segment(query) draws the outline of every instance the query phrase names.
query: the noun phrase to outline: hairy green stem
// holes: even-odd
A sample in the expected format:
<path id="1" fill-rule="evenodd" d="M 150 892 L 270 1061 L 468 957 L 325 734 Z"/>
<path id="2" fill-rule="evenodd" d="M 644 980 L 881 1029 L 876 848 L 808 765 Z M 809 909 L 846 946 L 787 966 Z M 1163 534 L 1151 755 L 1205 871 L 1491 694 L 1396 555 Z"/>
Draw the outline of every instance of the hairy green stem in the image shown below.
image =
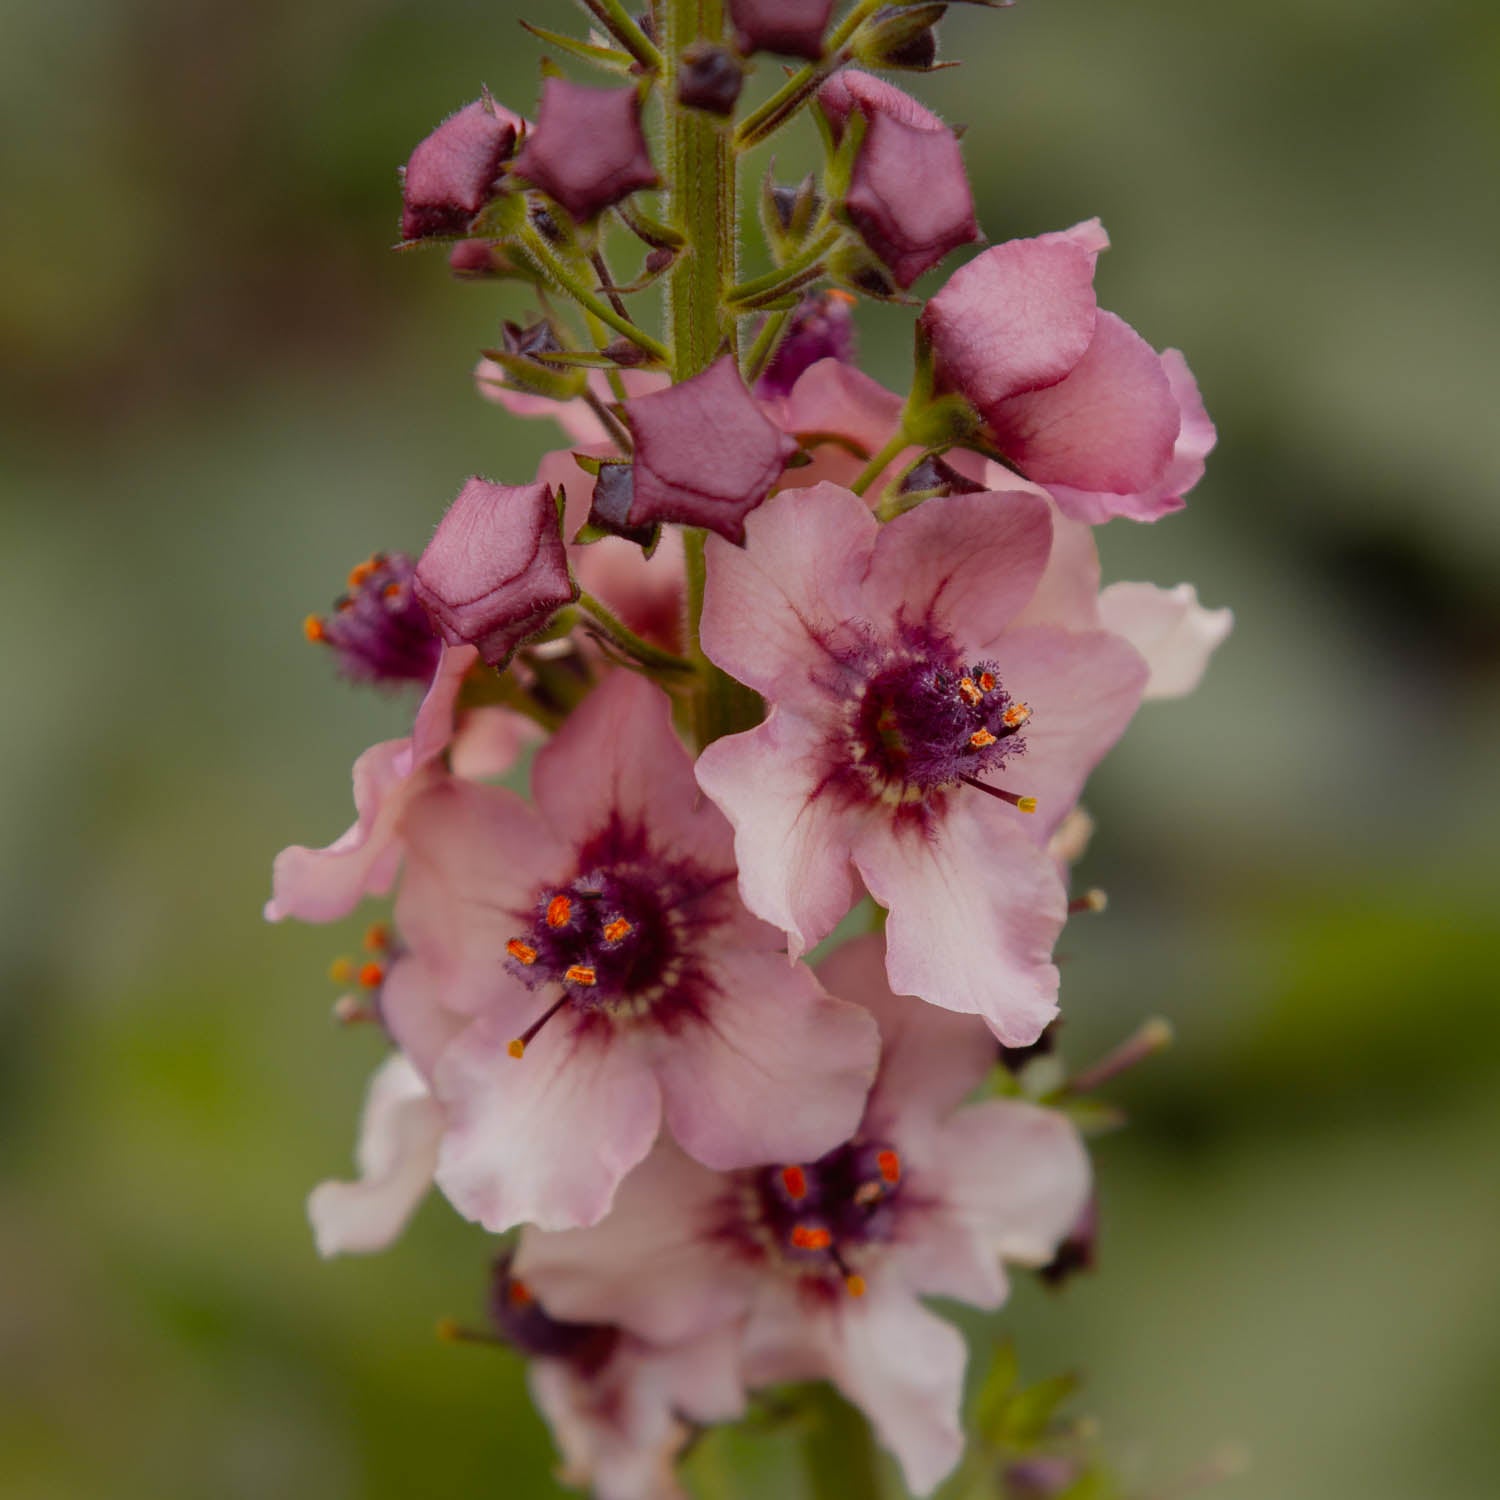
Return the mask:
<path id="1" fill-rule="evenodd" d="M 610 640 L 631 658 L 654 670 L 673 673 L 693 672 L 694 666 L 688 660 L 656 647 L 632 630 L 605 603 L 583 590 L 577 601 L 578 607 L 592 618 Z"/>
<path id="2" fill-rule="evenodd" d="M 899 429 L 879 452 L 874 455 L 864 469 L 851 485 L 851 489 L 857 494 L 863 495 L 875 480 L 903 449 L 910 445 L 910 441 L 903 429 Z"/>

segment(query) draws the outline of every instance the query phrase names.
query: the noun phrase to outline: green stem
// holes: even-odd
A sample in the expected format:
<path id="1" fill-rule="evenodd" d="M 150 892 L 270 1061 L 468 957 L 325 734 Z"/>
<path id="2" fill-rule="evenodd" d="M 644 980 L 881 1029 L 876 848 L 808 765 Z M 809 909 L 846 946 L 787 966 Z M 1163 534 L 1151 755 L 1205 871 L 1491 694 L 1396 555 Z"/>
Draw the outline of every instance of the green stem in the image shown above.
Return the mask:
<path id="1" fill-rule="evenodd" d="M 657 72 L 661 70 L 662 56 L 620 0 L 583 0 L 586 6 L 616 38 L 648 71 Z"/>
<path id="2" fill-rule="evenodd" d="M 695 666 L 690 661 L 655 646 L 633 631 L 605 603 L 583 590 L 577 601 L 579 608 L 589 615 L 610 639 L 625 653 L 645 666 L 661 671 L 675 673 L 692 672 Z"/>
<path id="3" fill-rule="evenodd" d="M 843 232 L 835 225 L 829 227 L 793 259 L 784 265 L 730 288 L 725 299 L 738 308 L 746 310 L 799 288 L 822 270 L 820 263 L 823 257 L 837 245 Z"/>
<path id="4" fill-rule="evenodd" d="M 771 363 L 791 316 L 790 309 L 768 314 L 758 332 L 746 357 L 742 370 L 742 375 L 747 384 L 753 386 Z"/>
<path id="5" fill-rule="evenodd" d="M 791 117 L 831 73 L 847 60 L 842 51 L 845 44 L 864 20 L 878 9 L 885 0 L 861 0 L 827 38 L 824 58 L 799 70 L 774 94 L 741 122 L 735 134 L 735 146 L 746 149 L 766 139 Z"/>
<path id="6" fill-rule="evenodd" d="M 863 495 L 875 480 L 903 449 L 910 445 L 910 440 L 903 429 L 899 429 L 879 452 L 875 454 L 851 486 L 854 493 Z"/>
<path id="7" fill-rule="evenodd" d="M 533 259 L 548 278 L 601 322 L 614 329 L 663 364 L 670 363 L 671 353 L 665 345 L 620 315 L 579 280 L 557 256 L 533 224 L 528 223 L 522 231 L 520 238 L 526 254 Z"/>

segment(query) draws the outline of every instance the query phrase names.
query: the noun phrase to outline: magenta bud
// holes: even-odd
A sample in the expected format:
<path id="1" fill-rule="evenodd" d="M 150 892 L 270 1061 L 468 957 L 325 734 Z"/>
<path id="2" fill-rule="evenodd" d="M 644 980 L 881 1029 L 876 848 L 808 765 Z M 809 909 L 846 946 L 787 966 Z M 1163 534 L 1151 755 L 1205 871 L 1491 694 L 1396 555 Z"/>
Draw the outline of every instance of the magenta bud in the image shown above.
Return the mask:
<path id="1" fill-rule="evenodd" d="M 829 357 L 848 364 L 854 359 L 855 333 L 850 295 L 836 289 L 805 295 L 798 304 L 771 361 L 757 383 L 756 394 L 764 399 L 788 396 L 799 377 L 814 364 Z"/>
<path id="2" fill-rule="evenodd" d="M 448 263 L 453 276 L 463 279 L 481 279 L 506 275 L 514 269 L 513 264 L 499 245 L 485 239 L 464 239 L 455 244 L 449 252 Z"/>
<path id="3" fill-rule="evenodd" d="M 490 665 L 503 665 L 522 641 L 544 628 L 554 612 L 578 597 L 569 573 L 557 506 L 551 486 L 539 483 L 512 488 L 475 477 L 468 481 L 443 518 L 416 568 L 415 590 L 439 634 L 451 645 L 474 644 Z"/>
<path id="4" fill-rule="evenodd" d="M 634 87 L 592 88 L 556 76 L 545 79 L 537 124 L 527 136 L 513 170 L 548 195 L 577 220 L 587 220 L 641 188 L 655 186 L 658 180 L 640 125 L 640 99 Z"/>
<path id="5" fill-rule="evenodd" d="M 764 51 L 816 60 L 823 56 L 823 38 L 833 6 L 832 0 L 730 0 L 729 9 L 741 53 Z"/>
<path id="6" fill-rule="evenodd" d="M 663 521 L 706 527 L 735 543 L 743 541 L 745 516 L 763 501 L 798 445 L 767 418 L 743 383 L 733 356 L 725 356 L 688 381 L 625 403 L 625 412 L 635 437 L 634 492 L 628 521 L 640 527 Z"/>
<path id="7" fill-rule="evenodd" d="M 499 180 L 514 147 L 520 120 L 486 95 L 446 119 L 415 148 L 402 173 L 403 209 L 401 236 L 407 241 L 433 236 L 462 234 L 476 214 L 496 195 Z"/>
<path id="8" fill-rule="evenodd" d="M 868 118 L 876 114 L 887 115 L 907 125 L 930 129 L 946 129 L 941 119 L 904 91 L 872 75 L 853 68 L 843 68 L 820 87 L 817 98 L 819 106 L 830 123 L 836 139 L 841 138 L 850 112 L 859 108 Z"/>

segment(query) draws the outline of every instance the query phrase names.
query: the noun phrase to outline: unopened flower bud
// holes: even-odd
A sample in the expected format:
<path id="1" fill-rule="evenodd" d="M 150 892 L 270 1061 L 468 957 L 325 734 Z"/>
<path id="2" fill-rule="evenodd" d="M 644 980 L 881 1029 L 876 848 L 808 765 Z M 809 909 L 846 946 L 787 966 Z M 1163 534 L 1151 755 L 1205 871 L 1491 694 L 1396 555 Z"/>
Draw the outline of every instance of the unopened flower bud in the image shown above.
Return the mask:
<path id="1" fill-rule="evenodd" d="M 701 42 L 686 49 L 681 56 L 677 77 L 677 100 L 683 106 L 703 110 L 721 117 L 731 114 L 743 86 L 744 76 L 740 64 L 727 49 Z"/>
<path id="2" fill-rule="evenodd" d="M 730 0 L 729 8 L 739 48 L 745 54 L 760 50 L 817 61 L 823 54 L 823 38 L 833 6 L 832 0 Z"/>
<path id="3" fill-rule="evenodd" d="M 771 361 L 757 383 L 756 393 L 764 399 L 788 396 L 799 377 L 816 362 L 830 358 L 846 363 L 852 362 L 855 348 L 855 331 L 849 295 L 836 289 L 804 296 L 798 304 Z"/>
<path id="4" fill-rule="evenodd" d="M 577 591 L 569 575 L 557 507 L 551 487 L 545 484 L 510 487 L 471 477 L 444 516 L 416 568 L 415 592 L 448 644 L 475 644 L 490 665 L 503 665 L 521 642 L 544 627 L 554 612 L 577 598 Z"/>
<path id="5" fill-rule="evenodd" d="M 743 383 L 733 356 L 725 356 L 687 382 L 626 402 L 625 412 L 635 437 L 634 495 L 628 520 L 635 526 L 667 521 L 707 527 L 736 544 L 743 540 L 745 516 L 764 499 L 798 445 L 767 418 Z"/>
<path id="6" fill-rule="evenodd" d="M 413 152 L 402 173 L 403 209 L 401 236 L 407 241 L 431 236 L 461 234 L 476 214 L 496 195 L 500 178 L 513 150 L 520 120 L 486 95 L 444 120 Z"/>
<path id="7" fill-rule="evenodd" d="M 937 50 L 936 25 L 946 13 L 946 3 L 885 6 L 859 28 L 852 40 L 851 49 L 856 60 L 866 67 L 896 68 L 917 71 L 930 71 L 936 62 Z"/>
<path id="8" fill-rule="evenodd" d="M 628 462 L 602 462 L 597 475 L 588 519 L 589 525 L 599 530 L 617 535 L 648 548 L 658 534 L 655 525 L 633 525 L 629 519 L 634 496 L 633 467 Z"/>
<path id="9" fill-rule="evenodd" d="M 783 262 L 794 257 L 804 245 L 813 223 L 817 220 L 823 201 L 815 180 L 811 174 L 795 185 L 779 185 L 768 173 L 762 184 L 761 216 L 771 247 L 778 260 Z"/>
<path id="10" fill-rule="evenodd" d="M 464 239 L 453 245 L 448 258 L 449 269 L 455 277 L 466 280 L 484 279 L 509 275 L 517 268 L 500 244 L 484 239 Z"/>
<path id="11" fill-rule="evenodd" d="M 554 76 L 545 80 L 536 126 L 527 136 L 514 167 L 515 173 L 546 193 L 576 219 L 587 220 L 641 188 L 655 186 L 658 180 L 640 124 L 640 99 L 634 86 L 597 89 Z"/>

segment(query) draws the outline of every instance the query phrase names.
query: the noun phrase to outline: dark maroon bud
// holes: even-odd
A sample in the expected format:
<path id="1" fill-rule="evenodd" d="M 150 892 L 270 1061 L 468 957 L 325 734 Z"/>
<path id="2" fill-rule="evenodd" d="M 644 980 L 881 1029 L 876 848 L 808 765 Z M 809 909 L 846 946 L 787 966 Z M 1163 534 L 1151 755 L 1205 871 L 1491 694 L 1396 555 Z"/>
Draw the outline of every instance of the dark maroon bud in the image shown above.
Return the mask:
<path id="1" fill-rule="evenodd" d="M 727 49 L 700 42 L 686 49 L 681 56 L 677 79 L 677 97 L 680 104 L 721 116 L 731 114 L 743 86 L 744 76 L 740 64 Z"/>
<path id="2" fill-rule="evenodd" d="M 598 530 L 620 536 L 643 547 L 650 547 L 655 541 L 658 529 L 655 525 L 631 525 L 630 514 L 634 496 L 633 469 L 631 463 L 603 461 L 600 466 L 593 493 L 588 523 Z"/>
<path id="3" fill-rule="evenodd" d="M 867 116 L 867 128 L 857 153 L 843 207 L 849 219 L 873 252 L 889 268 L 897 285 L 904 289 L 954 249 L 980 238 L 972 197 L 957 138 L 943 125 L 935 129 L 907 124 L 892 115 L 878 111 Z"/>
<path id="4" fill-rule="evenodd" d="M 675 262 L 678 252 L 673 248 L 662 247 L 649 252 L 645 261 L 645 269 L 647 274 L 653 276 L 659 275 L 667 269 Z"/>
<path id="5" fill-rule="evenodd" d="M 919 5 L 889 6 L 879 11 L 862 26 L 852 42 L 852 50 L 857 61 L 866 66 L 925 71 L 932 70 L 937 58 L 937 38 L 934 28 L 946 13 L 946 5 L 940 2 Z"/>
<path id="6" fill-rule="evenodd" d="M 1081 1477 L 1081 1470 L 1075 1461 L 1058 1456 L 1038 1455 L 1011 1464 L 1004 1470 L 1005 1500 L 1056 1500 L 1074 1487 Z"/>
<path id="7" fill-rule="evenodd" d="M 853 288 L 864 295 L 879 300 L 898 300 L 901 294 L 887 269 L 861 244 L 848 242 L 836 248 L 826 259 L 829 274 L 845 285 Z"/>
<path id="8" fill-rule="evenodd" d="M 730 0 L 729 7 L 739 49 L 744 55 L 757 50 L 817 60 L 823 56 L 823 38 L 833 6 L 833 0 Z"/>
<path id="9" fill-rule="evenodd" d="M 413 593 L 414 567 L 406 554 L 381 552 L 358 564 L 348 575 L 348 588 L 327 616 L 309 616 L 303 625 L 307 639 L 334 647 L 341 672 L 352 680 L 388 685 L 411 681 L 427 684 L 433 677 L 442 646 L 425 612 Z"/>
<path id="10" fill-rule="evenodd" d="M 796 185 L 777 185 L 768 176 L 763 186 L 763 214 L 768 232 L 784 254 L 792 254 L 801 246 L 822 205 L 822 199 L 810 174 Z"/>
<path id="11" fill-rule="evenodd" d="M 470 479 L 447 511 L 416 567 L 415 590 L 439 634 L 450 644 L 475 644 L 490 665 L 503 665 L 523 641 L 545 627 L 554 612 L 578 597 L 569 573 L 557 505 L 550 485 L 539 483 L 511 488 L 476 477 Z"/>
<path id="12" fill-rule="evenodd" d="M 619 1340 L 618 1328 L 607 1324 L 569 1322 L 556 1319 L 546 1312 L 527 1284 L 510 1273 L 514 1253 L 509 1251 L 497 1259 L 492 1270 L 488 1302 L 490 1320 L 503 1341 L 531 1357 L 567 1360 L 583 1376 L 596 1374 L 611 1357 Z"/>
<path id="13" fill-rule="evenodd" d="M 502 325 L 502 338 L 505 349 L 512 354 L 534 358 L 539 355 L 560 352 L 562 348 L 550 323 L 543 319 L 525 328 L 509 320 Z"/>
<path id="14" fill-rule="evenodd" d="M 763 399 L 772 399 L 789 395 L 798 378 L 815 363 L 830 357 L 849 364 L 854 358 L 855 334 L 850 295 L 838 290 L 829 290 L 804 296 L 798 304 L 770 363 L 757 383 L 756 394 Z"/>
<path id="15" fill-rule="evenodd" d="M 430 236 L 462 234 L 476 214 L 497 194 L 499 181 L 513 150 L 520 120 L 486 95 L 444 120 L 413 152 L 402 173 L 403 209 L 401 237 L 408 241 Z"/>
<path id="16" fill-rule="evenodd" d="M 592 88 L 556 76 L 545 79 L 537 124 L 527 135 L 513 171 L 550 196 L 577 220 L 587 220 L 641 188 L 655 186 L 658 181 L 640 124 L 640 99 L 634 87 Z"/>
<path id="17" fill-rule="evenodd" d="M 984 492 L 986 487 L 964 476 L 940 458 L 929 458 L 924 460 L 906 475 L 899 487 L 900 494 L 922 494 L 931 497 Z M 1030 1056 L 1053 1050 L 1050 1041 L 1043 1045 L 1052 1032 L 1050 1026 L 1041 1039 L 1030 1048 L 1014 1049 L 1001 1048 L 1001 1061 L 1012 1067 L 1005 1054 L 1012 1053 L 1024 1053 Z"/>
<path id="18" fill-rule="evenodd" d="M 1037 1272 L 1043 1282 L 1054 1288 L 1061 1286 L 1074 1275 L 1095 1270 L 1097 1264 L 1098 1212 L 1097 1198 L 1091 1196 L 1075 1225 L 1059 1246 L 1052 1260 Z"/>
<path id="19" fill-rule="evenodd" d="M 632 341 L 621 338 L 613 341 L 604 348 L 602 353 L 616 365 L 623 368 L 631 368 L 641 365 L 651 357 Z"/>
<path id="20" fill-rule="evenodd" d="M 653 44 L 659 45 L 660 41 L 657 31 L 656 21 L 654 11 L 649 9 L 638 14 L 634 18 L 641 30 Z"/>
<path id="21" fill-rule="evenodd" d="M 745 386 L 733 356 L 724 356 L 698 375 L 678 385 L 626 402 L 625 413 L 635 437 L 634 494 L 629 520 L 640 527 L 664 521 L 707 527 L 734 543 L 743 542 L 745 516 L 765 499 L 798 444 L 769 420 Z"/>

